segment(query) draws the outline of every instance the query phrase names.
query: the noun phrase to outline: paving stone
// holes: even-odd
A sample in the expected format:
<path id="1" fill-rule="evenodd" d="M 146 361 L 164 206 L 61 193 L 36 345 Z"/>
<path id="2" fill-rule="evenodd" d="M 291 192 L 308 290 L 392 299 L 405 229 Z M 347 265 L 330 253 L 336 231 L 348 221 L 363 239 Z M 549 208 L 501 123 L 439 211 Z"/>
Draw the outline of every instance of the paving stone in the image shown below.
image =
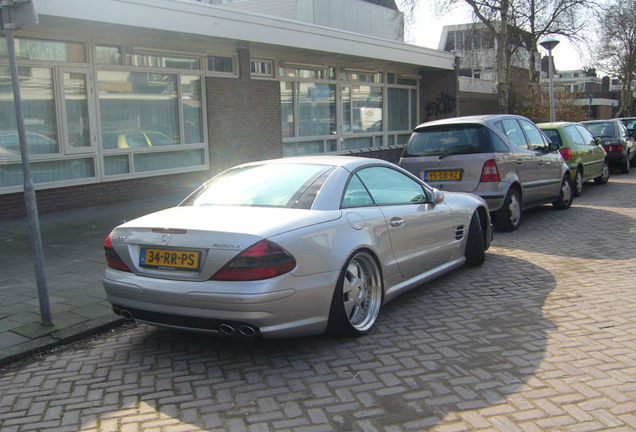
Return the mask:
<path id="1" fill-rule="evenodd" d="M 636 270 L 636 170 L 627 175 L 614 175 L 604 187 L 586 183 L 583 194 L 569 211 L 555 211 L 549 205 L 525 212 L 521 228 L 514 232 L 498 232 L 483 267 L 460 269 L 402 296 L 382 309 L 375 331 L 362 338 L 342 340 L 325 336 L 297 339 L 240 343 L 193 333 L 184 333 L 137 324 L 121 327 L 5 367 L 0 376 L 0 402 L 11 408 L 0 407 L 0 431 L 42 430 L 163 432 L 168 431 L 413 431 L 636 431 L 636 297 L 634 291 Z M 86 239 L 94 237 L 98 249 L 86 248 L 82 257 L 58 253 L 71 264 L 63 272 L 53 257 L 46 265 L 57 268 L 52 274 L 54 296 L 63 304 L 75 307 L 65 312 L 85 321 L 109 310 L 98 282 L 103 269 L 100 232 L 86 224 Z M 0 279 L 0 297 L 22 278 L 21 274 Z M 65 234 L 49 235 L 58 251 L 62 250 Z M 79 282 L 80 274 L 95 269 L 84 288 Z M 0 240 L 17 235 L 0 228 Z M 35 306 L 33 297 L 15 304 Z M 72 298 L 73 289 L 83 297 Z M 0 347 L 9 333 L 3 332 Z M 66 227 L 62 217 L 56 224 Z"/>

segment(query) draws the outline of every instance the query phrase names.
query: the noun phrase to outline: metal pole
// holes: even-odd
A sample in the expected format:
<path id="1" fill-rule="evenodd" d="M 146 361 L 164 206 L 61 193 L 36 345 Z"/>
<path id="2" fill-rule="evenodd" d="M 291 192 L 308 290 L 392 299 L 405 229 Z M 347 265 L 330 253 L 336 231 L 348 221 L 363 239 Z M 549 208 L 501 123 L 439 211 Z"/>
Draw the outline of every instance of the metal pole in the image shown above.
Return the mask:
<path id="1" fill-rule="evenodd" d="M 549 49 L 549 72 L 550 78 L 549 76 L 550 92 L 550 122 L 556 122 L 555 107 L 554 91 L 553 78 L 553 64 L 552 49 Z"/>
<path id="2" fill-rule="evenodd" d="M 15 42 L 12 29 L 5 29 L 12 82 L 18 135 L 19 139 L 24 179 L 24 194 L 29 231 L 30 245 L 33 254 L 42 325 L 48 327 L 53 326 L 47 283 L 45 275 L 45 268 L 43 256 L 43 250 L 35 195 L 33 183 L 31 178 L 23 114 L 15 49 Z"/>

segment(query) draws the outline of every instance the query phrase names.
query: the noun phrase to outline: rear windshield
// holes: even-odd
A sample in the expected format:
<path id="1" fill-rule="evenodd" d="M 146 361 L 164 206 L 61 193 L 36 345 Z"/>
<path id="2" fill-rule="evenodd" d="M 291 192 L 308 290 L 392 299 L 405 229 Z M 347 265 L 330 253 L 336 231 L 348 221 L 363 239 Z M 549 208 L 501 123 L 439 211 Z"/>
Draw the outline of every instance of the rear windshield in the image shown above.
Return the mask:
<path id="1" fill-rule="evenodd" d="M 599 122 L 597 123 L 585 123 L 585 126 L 597 137 L 608 137 L 612 138 L 616 137 L 616 134 L 613 122 Z"/>
<path id="2" fill-rule="evenodd" d="M 437 156 L 461 154 L 465 154 L 488 153 L 492 152 L 489 130 L 485 127 L 481 125 L 469 124 L 471 125 L 443 125 L 416 130 L 412 135 L 410 139 L 405 152 L 405 156 Z"/>
<path id="3" fill-rule="evenodd" d="M 214 178 L 180 205 L 185 206 L 239 206 L 262 207 L 281 207 L 309 209 L 324 181 L 332 170 L 333 166 L 306 164 L 291 164 L 267 164 L 234 168 Z"/>

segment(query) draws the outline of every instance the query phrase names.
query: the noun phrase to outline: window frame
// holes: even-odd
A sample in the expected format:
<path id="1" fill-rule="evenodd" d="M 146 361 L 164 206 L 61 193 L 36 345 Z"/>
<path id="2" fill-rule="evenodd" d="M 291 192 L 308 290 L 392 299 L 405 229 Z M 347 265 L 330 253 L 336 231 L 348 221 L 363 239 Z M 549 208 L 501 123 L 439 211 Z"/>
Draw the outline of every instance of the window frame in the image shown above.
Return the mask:
<path id="1" fill-rule="evenodd" d="M 204 60 L 204 66 L 205 76 L 215 77 L 230 78 L 239 78 L 238 61 L 238 53 L 227 53 L 219 52 L 217 53 L 207 53 Z M 224 57 L 232 59 L 232 72 L 215 71 L 209 69 L 209 57 Z"/>

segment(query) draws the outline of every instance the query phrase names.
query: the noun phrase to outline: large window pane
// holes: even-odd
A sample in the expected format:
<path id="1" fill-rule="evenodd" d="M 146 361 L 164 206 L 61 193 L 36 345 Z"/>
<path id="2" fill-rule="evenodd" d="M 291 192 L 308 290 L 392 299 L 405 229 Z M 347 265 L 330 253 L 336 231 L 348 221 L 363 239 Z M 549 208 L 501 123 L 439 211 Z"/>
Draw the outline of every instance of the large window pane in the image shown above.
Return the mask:
<path id="1" fill-rule="evenodd" d="M 408 89 L 388 88 L 388 127 L 390 131 L 405 130 L 409 129 L 409 112 Z"/>
<path id="2" fill-rule="evenodd" d="M 287 81 L 280 82 L 281 88 L 281 105 L 282 137 L 293 137 L 295 133 L 294 130 L 294 111 L 293 82 Z"/>
<path id="3" fill-rule="evenodd" d="M 367 137 L 345 138 L 342 145 L 342 150 L 349 150 L 373 147 L 373 139 L 372 135 Z"/>
<path id="4" fill-rule="evenodd" d="M 17 60 L 32 60 L 53 61 L 82 63 L 86 63 L 86 52 L 84 44 L 76 42 L 54 41 L 33 39 L 15 38 L 15 49 Z M 5 38 L 0 37 L 0 57 L 7 58 L 7 44 Z"/>
<path id="5" fill-rule="evenodd" d="M 177 75 L 162 73 L 132 72 L 98 71 L 100 111 L 102 130 L 102 142 L 105 149 L 143 147 L 180 143 L 179 133 L 177 87 Z"/>
<path id="6" fill-rule="evenodd" d="M 204 149 L 193 149 L 186 151 L 179 151 L 155 153 L 143 153 L 134 155 L 134 167 L 136 172 L 141 172 L 179 168 L 199 166 L 205 163 Z"/>
<path id="7" fill-rule="evenodd" d="M 162 68 L 168 68 L 187 69 L 194 70 L 201 69 L 201 63 L 199 59 L 193 58 L 183 58 L 162 56 L 158 55 L 142 54 L 129 54 L 127 57 L 128 64 L 135 66 L 153 67 Z"/>
<path id="8" fill-rule="evenodd" d="M 183 107 L 184 124 L 185 144 L 203 142 L 202 124 L 203 126 L 202 116 L 201 78 L 197 76 L 181 76 L 182 101 Z"/>
<path id="9" fill-rule="evenodd" d="M 64 91 L 69 145 L 72 147 L 87 147 L 91 146 L 89 125 L 86 74 L 80 73 L 64 72 Z"/>
<path id="10" fill-rule="evenodd" d="M 359 133 L 379 132 L 382 131 L 382 87 L 362 86 L 355 85 L 344 87 L 342 96 L 343 102 L 343 129 L 348 132 Z"/>
<path id="11" fill-rule="evenodd" d="M 410 129 L 414 128 L 418 125 L 419 121 L 417 117 L 417 92 L 415 89 L 411 89 L 413 90 L 410 90 L 411 98 L 411 116 Z"/>
<path id="12" fill-rule="evenodd" d="M 129 154 L 122 154 L 118 155 L 104 157 L 105 175 L 112 175 L 125 174 L 130 173 L 130 169 Z"/>
<path id="13" fill-rule="evenodd" d="M 122 65 L 122 57 L 121 50 L 119 46 L 112 46 L 96 45 L 96 64 L 109 64 Z"/>
<path id="14" fill-rule="evenodd" d="M 30 164 L 32 179 L 35 184 L 60 181 L 69 180 L 74 180 L 95 177 L 94 162 L 93 158 L 86 158 L 84 159 L 73 159 L 46 161 L 32 161 Z M 19 186 L 23 184 L 23 173 L 21 164 L 17 163 L 13 164 L 3 165 L 0 171 L 0 187 L 15 186 Z"/>
<path id="15" fill-rule="evenodd" d="M 319 153 L 323 153 L 323 140 L 317 141 L 296 142 L 290 143 L 283 143 L 283 156 L 285 157 Z"/>
<path id="16" fill-rule="evenodd" d="M 327 84 L 299 83 L 299 89 L 298 96 L 299 104 L 298 113 L 299 117 L 298 124 L 298 136 L 307 136 L 328 135 L 336 132 L 336 127 L 335 114 L 336 110 L 335 99 L 335 85 Z"/>
<path id="17" fill-rule="evenodd" d="M 24 120 L 27 133 L 27 145 L 30 155 L 54 154 L 59 152 L 53 91 L 52 70 L 47 68 L 20 67 L 19 72 Z M 8 66 L 0 66 L 0 159 L 20 158 L 20 151 L 15 114 L 15 110 L 10 72 Z"/>

